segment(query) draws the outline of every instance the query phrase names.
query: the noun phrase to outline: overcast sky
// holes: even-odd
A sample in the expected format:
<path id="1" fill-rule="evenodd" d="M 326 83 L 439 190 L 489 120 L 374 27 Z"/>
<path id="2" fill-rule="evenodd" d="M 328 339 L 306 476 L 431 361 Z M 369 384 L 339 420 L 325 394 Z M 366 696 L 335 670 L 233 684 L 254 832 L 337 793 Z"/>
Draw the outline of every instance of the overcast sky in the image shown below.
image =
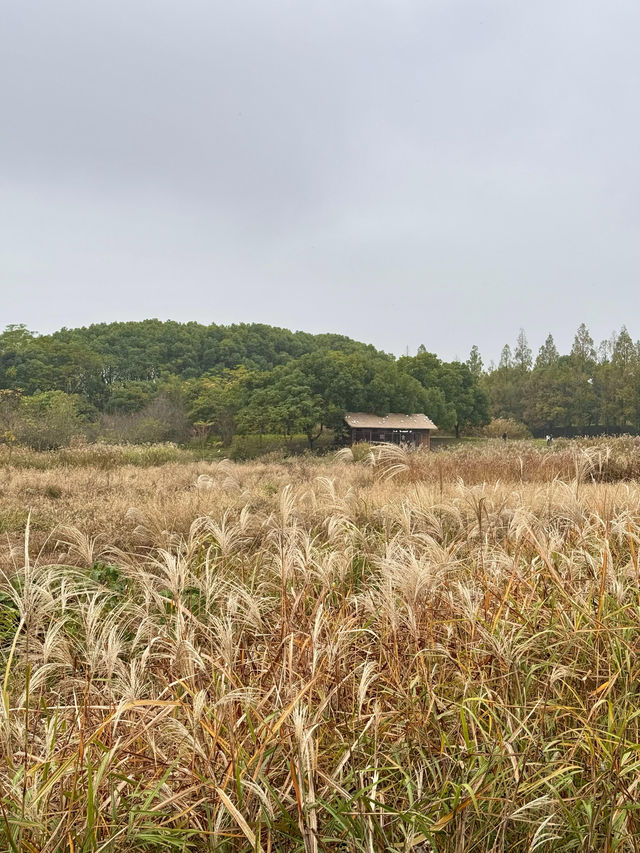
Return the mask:
<path id="1" fill-rule="evenodd" d="M 488 361 L 524 327 L 535 351 L 549 331 L 564 350 L 583 320 L 598 341 L 626 322 L 634 338 L 640 337 L 640 51 L 640 2 L 630 0 L 224 0 L 5 0 L 0 10 L 0 325 L 23 322 L 39 332 L 94 322 L 154 317 L 222 323 L 261 322 L 315 332 L 336 330 L 398 354 L 424 346 L 446 358 L 465 357 L 474 342 Z"/>

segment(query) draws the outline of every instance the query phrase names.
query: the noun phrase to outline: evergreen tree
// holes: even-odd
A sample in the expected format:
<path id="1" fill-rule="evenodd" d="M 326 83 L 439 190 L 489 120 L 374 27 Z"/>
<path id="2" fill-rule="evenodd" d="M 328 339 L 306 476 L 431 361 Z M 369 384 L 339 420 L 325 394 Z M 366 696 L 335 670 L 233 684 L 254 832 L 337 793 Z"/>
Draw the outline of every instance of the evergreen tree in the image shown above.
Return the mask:
<path id="1" fill-rule="evenodd" d="M 612 356 L 612 361 L 620 366 L 624 373 L 633 367 L 637 361 L 638 357 L 637 350 L 627 329 L 624 325 L 615 341 Z"/>
<path id="2" fill-rule="evenodd" d="M 639 361 L 638 352 L 625 326 L 623 326 L 615 341 L 611 359 L 609 375 L 609 390 L 613 392 L 615 422 L 618 427 L 624 429 L 638 427 L 638 420 L 640 405 L 640 394 L 638 385 L 639 375 L 638 367 Z"/>
<path id="3" fill-rule="evenodd" d="M 522 372 L 530 370 L 532 366 L 532 352 L 528 344 L 526 334 L 523 328 L 521 328 L 517 337 L 516 346 L 514 353 L 514 358 L 515 366 L 521 370 Z"/>
<path id="4" fill-rule="evenodd" d="M 483 361 L 477 346 L 473 345 L 471 349 L 469 357 L 466 363 L 473 376 L 478 379 L 483 375 Z"/>
<path id="5" fill-rule="evenodd" d="M 585 366 L 588 362 L 592 362 L 596 360 L 596 354 L 593 340 L 585 324 L 583 322 L 577 330 L 571 350 L 571 357 L 581 366 Z"/>
<path id="6" fill-rule="evenodd" d="M 614 331 L 609 338 L 602 340 L 597 349 L 597 360 L 600 365 L 605 364 L 611 360 L 617 336 L 617 335 Z"/>
<path id="7" fill-rule="evenodd" d="M 552 334 L 549 334 L 545 340 L 544 344 L 540 348 L 536 359 L 535 366 L 537 368 L 548 367 L 558 362 L 559 354 Z"/>
<path id="8" fill-rule="evenodd" d="M 502 370 L 509 369 L 513 367 L 513 363 L 511 347 L 507 344 L 502 348 L 499 364 L 499 369 Z"/>

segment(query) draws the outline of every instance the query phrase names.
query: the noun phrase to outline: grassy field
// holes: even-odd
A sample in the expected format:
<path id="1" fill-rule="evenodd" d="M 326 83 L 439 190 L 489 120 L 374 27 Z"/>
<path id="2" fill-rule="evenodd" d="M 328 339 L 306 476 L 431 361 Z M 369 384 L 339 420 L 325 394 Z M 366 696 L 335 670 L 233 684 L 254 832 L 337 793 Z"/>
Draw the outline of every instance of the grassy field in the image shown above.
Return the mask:
<path id="1" fill-rule="evenodd" d="M 637 851 L 640 844 L 640 440 L 622 438 L 587 442 L 473 444 L 431 454 L 381 447 L 372 460 L 365 452 L 249 462 L 201 462 L 173 448 L 81 448 L 43 455 L 16 449 L 0 458 L 0 678 L 0 850 L 45 853 L 103 851 L 363 851 Z"/>

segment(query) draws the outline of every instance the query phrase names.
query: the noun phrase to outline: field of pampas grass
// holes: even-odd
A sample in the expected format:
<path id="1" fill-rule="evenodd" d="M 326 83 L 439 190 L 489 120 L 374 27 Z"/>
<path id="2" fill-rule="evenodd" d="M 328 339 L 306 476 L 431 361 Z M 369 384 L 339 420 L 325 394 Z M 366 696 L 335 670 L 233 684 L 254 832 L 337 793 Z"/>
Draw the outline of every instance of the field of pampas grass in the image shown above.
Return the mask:
<path id="1" fill-rule="evenodd" d="M 0 679 L 0 850 L 45 853 L 104 851 L 305 851 L 452 853 L 463 851 L 638 851 L 640 839 L 640 445 L 634 438 L 538 445 L 489 443 L 428 454 L 384 446 L 362 453 L 233 464 L 181 460 L 177 451 L 133 463 L 125 454 L 118 464 L 91 459 L 89 448 L 75 465 L 72 452 L 0 460 Z"/>

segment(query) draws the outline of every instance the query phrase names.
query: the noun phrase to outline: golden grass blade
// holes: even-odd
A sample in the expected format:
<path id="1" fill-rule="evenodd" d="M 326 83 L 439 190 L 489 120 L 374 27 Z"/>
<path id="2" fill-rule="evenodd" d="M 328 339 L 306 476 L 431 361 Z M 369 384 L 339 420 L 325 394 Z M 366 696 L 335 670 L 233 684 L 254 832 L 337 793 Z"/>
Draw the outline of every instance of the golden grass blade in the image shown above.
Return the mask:
<path id="1" fill-rule="evenodd" d="M 242 815 L 226 794 L 221 788 L 216 787 L 215 790 L 225 807 L 232 816 L 247 839 L 255 853 L 262 853 L 262 848 L 255 834 L 251 829 Z"/>

